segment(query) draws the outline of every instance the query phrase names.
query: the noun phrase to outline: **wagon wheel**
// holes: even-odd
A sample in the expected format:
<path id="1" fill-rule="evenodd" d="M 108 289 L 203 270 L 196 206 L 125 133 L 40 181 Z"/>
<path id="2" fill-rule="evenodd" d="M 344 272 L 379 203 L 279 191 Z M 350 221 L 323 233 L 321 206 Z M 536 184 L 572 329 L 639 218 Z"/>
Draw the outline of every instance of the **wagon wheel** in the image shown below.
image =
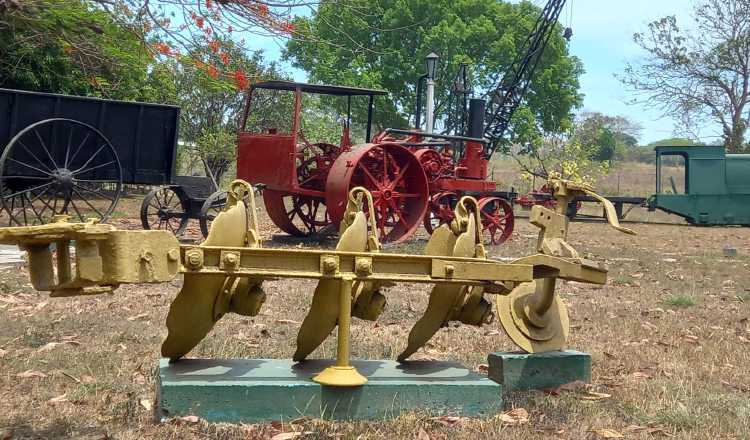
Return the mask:
<path id="1" fill-rule="evenodd" d="M 512 233 L 514 228 L 514 214 L 512 206 L 507 200 L 497 197 L 486 197 L 479 200 L 478 206 L 481 212 L 481 219 L 483 227 L 483 235 L 487 244 L 498 245 L 508 240 Z"/>
<path id="2" fill-rule="evenodd" d="M 216 191 L 205 200 L 201 208 L 199 215 L 199 219 L 200 229 L 203 236 L 205 239 L 207 237 L 209 232 L 211 223 L 224 208 L 226 204 L 227 195 L 226 191 Z"/>
<path id="3" fill-rule="evenodd" d="M 189 220 L 186 208 L 189 203 L 183 193 L 174 187 L 160 187 L 149 192 L 145 197 L 141 205 L 140 215 L 143 228 L 147 230 L 152 229 L 165 229 L 170 231 L 176 235 L 180 235 L 184 232 Z"/>
<path id="4" fill-rule="evenodd" d="M 454 210 L 458 200 L 458 194 L 451 192 L 441 192 L 431 196 L 428 210 L 424 220 L 424 226 L 428 233 L 431 234 L 440 226 L 450 222 L 455 217 Z"/>
<path id="5" fill-rule="evenodd" d="M 263 193 L 263 198 L 267 213 L 276 226 L 290 235 L 302 237 L 323 232 L 331 226 L 332 222 L 324 199 L 266 189 Z"/>
<path id="6" fill-rule="evenodd" d="M 13 137 L 0 156 L 0 202 L 8 217 L 8 226 L 49 223 L 55 215 L 69 215 L 76 221 L 84 221 L 89 218 L 97 218 L 104 222 L 112 213 L 120 196 L 122 185 L 122 171 L 117 153 L 109 140 L 100 131 L 89 125 L 75 120 L 55 118 L 37 122 L 25 128 Z"/>
<path id="7" fill-rule="evenodd" d="M 345 212 L 348 192 L 352 187 L 361 186 L 369 189 L 373 197 L 375 221 L 380 239 L 389 242 L 400 242 L 409 238 L 423 221 L 427 208 L 429 195 L 427 178 L 418 160 L 410 150 L 396 144 L 368 144 L 340 155 L 332 166 L 326 185 L 326 201 L 334 222 L 340 222 Z"/>

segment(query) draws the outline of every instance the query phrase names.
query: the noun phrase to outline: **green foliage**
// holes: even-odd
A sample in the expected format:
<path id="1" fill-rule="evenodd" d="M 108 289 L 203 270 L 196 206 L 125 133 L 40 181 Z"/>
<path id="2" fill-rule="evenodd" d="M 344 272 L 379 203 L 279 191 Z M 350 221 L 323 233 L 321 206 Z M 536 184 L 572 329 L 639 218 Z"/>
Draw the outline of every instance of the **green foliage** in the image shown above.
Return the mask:
<path id="1" fill-rule="evenodd" d="M 298 37 L 288 42 L 285 55 L 296 66 L 309 72 L 311 81 L 386 89 L 390 93 L 391 103 L 379 98 L 374 120 L 382 126 L 402 127 L 408 125 L 415 106 L 417 80 L 424 72 L 424 57 L 433 50 L 440 55 L 436 96 L 437 120 L 445 120 L 447 116 L 450 84 L 461 62 L 469 63 L 474 89 L 480 94 L 495 85 L 519 54 L 519 50 L 540 13 L 539 8 L 526 1 L 517 4 L 490 0 L 350 0 L 344 9 L 338 1 L 324 0 L 311 17 L 299 17 L 295 22 Z M 566 131 L 572 124 L 571 110 L 581 105 L 578 78 L 583 71 L 580 61 L 568 54 L 561 27 L 557 26 L 527 94 L 527 101 L 515 117 L 514 141 L 527 143 L 541 138 L 541 133 Z M 363 106 L 354 110 L 362 113 Z"/>
<path id="2" fill-rule="evenodd" d="M 641 129 L 639 125 L 622 116 L 611 116 L 596 112 L 586 112 L 579 116 L 573 134 L 573 141 L 578 143 L 585 149 L 590 152 L 590 158 L 599 162 L 607 161 L 611 163 L 617 157 L 621 158 L 626 151 L 636 148 Z"/>
<path id="3" fill-rule="evenodd" d="M 82 0 L 31 0 L 22 3 L 21 8 L 12 8 L 0 13 L 0 87 L 59 93 L 100 96 L 118 99 L 148 100 L 148 67 L 152 60 L 150 53 L 143 43 L 139 29 L 124 27 L 114 21 L 111 15 Z"/>
<path id="4" fill-rule="evenodd" d="M 237 137 L 236 132 L 230 130 L 225 126 L 217 125 L 203 130 L 197 138 L 194 151 L 197 155 L 205 160 L 206 165 L 211 171 L 218 182 L 234 161 L 235 157 L 236 141 Z"/>
<path id="5" fill-rule="evenodd" d="M 704 145 L 691 139 L 685 138 L 669 138 L 667 139 L 660 140 L 648 144 L 647 147 L 654 148 L 660 146 L 687 146 Z"/>
<path id="6" fill-rule="evenodd" d="M 664 114 L 680 121 L 683 129 L 689 133 L 697 133 L 709 124 L 721 127 L 721 136 L 728 151 L 734 153 L 750 152 L 747 134 L 750 118 L 750 31 L 747 18 L 750 14 L 750 0 L 701 0 L 693 2 L 691 22 L 686 24 L 680 23 L 674 15 L 661 18 L 650 23 L 646 32 L 634 34 L 634 41 L 645 53 L 641 63 L 627 65 L 621 81 L 643 96 L 645 103 L 660 108 Z"/>
<path id="7" fill-rule="evenodd" d="M 569 138 L 557 137 L 548 137 L 532 151 L 521 154 L 510 151 L 522 170 L 524 179 L 531 181 L 534 176 L 543 178 L 547 178 L 551 173 L 558 173 L 562 178 L 592 185 L 598 178 L 607 174 L 610 169 L 609 162 L 598 161 L 593 158 L 592 150 Z"/>
<path id="8" fill-rule="evenodd" d="M 238 132 L 245 95 L 244 90 L 239 90 L 236 76 L 218 73 L 212 66 L 221 64 L 226 72 L 240 72 L 251 81 L 280 78 L 280 74 L 274 65 L 266 66 L 260 52 L 249 53 L 229 40 L 219 40 L 219 47 L 208 45 L 194 48 L 178 59 L 166 58 L 151 71 L 151 83 L 159 89 L 154 91 L 158 101 L 181 106 L 180 137 L 183 142 L 179 152 L 180 161 L 189 170 L 202 169 L 205 162 L 218 182 L 235 159 L 236 136 Z M 226 63 L 219 59 L 219 53 L 225 54 Z"/>

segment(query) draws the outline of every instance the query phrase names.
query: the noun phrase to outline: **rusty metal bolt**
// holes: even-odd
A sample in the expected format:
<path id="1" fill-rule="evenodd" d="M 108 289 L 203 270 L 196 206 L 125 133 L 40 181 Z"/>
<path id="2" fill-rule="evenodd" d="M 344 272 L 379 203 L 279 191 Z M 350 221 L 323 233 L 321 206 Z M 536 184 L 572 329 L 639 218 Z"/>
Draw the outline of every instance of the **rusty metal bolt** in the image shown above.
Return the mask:
<path id="1" fill-rule="evenodd" d="M 359 275 L 366 276 L 372 274 L 372 264 L 370 260 L 365 258 L 357 258 L 355 265 L 355 272 Z"/>
<path id="2" fill-rule="evenodd" d="M 197 249 L 191 249 L 186 252 L 185 259 L 185 263 L 190 269 L 197 270 L 203 266 L 203 254 L 201 250 Z"/>
<path id="3" fill-rule="evenodd" d="M 331 256 L 327 256 L 323 258 L 322 263 L 322 268 L 325 273 L 331 273 L 335 272 L 338 268 L 338 263 L 334 257 Z"/>
<path id="4" fill-rule="evenodd" d="M 224 257 L 224 265 L 229 269 L 233 269 L 237 267 L 239 263 L 239 257 L 237 254 L 233 253 L 227 253 Z"/>
<path id="5" fill-rule="evenodd" d="M 455 267 L 452 265 L 446 265 L 445 268 L 445 275 L 448 277 L 452 277 L 455 271 Z"/>

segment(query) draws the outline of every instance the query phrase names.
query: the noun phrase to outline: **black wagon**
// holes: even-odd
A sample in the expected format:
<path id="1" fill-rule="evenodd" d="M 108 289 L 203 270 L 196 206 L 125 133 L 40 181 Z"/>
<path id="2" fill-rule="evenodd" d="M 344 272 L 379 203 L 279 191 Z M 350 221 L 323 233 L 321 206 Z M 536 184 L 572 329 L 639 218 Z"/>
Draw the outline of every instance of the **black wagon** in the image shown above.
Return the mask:
<path id="1" fill-rule="evenodd" d="M 180 109 L 174 106 L 4 89 L 0 89 L 0 202 L 7 225 L 13 226 L 49 223 L 56 215 L 67 215 L 77 222 L 96 217 L 104 222 L 114 211 L 122 192 L 123 184 L 160 186 L 147 195 L 141 210 L 141 219 L 144 227 L 169 229 L 176 233 L 182 232 L 189 218 L 198 218 L 204 203 L 216 189 L 210 178 L 175 176 L 175 170 Z"/>

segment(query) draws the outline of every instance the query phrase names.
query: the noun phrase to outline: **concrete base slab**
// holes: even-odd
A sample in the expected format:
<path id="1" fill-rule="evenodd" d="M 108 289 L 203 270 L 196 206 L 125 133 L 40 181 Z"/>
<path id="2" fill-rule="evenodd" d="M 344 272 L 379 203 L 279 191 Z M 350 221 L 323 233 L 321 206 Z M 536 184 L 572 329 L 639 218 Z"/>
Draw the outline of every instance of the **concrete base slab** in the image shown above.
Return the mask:
<path id="1" fill-rule="evenodd" d="M 309 360 L 298 365 L 290 360 L 265 359 L 223 360 L 184 359 L 172 364 L 163 358 L 159 364 L 158 381 L 157 417 L 161 419 L 192 414 L 212 422 L 243 422 L 248 423 L 277 420 L 290 420 L 306 417 L 346 420 L 393 418 L 404 412 L 418 411 L 436 415 L 446 414 L 479 417 L 494 415 L 502 409 L 502 386 L 483 376 L 475 373 L 456 363 L 448 362 L 416 361 L 400 364 L 394 361 L 367 360 L 353 361 L 353 365 L 369 380 L 361 387 L 345 388 L 323 386 L 312 381 L 313 376 L 332 364 L 333 360 Z"/>
<path id="2" fill-rule="evenodd" d="M 530 354 L 526 353 L 491 353 L 488 357 L 488 377 L 502 385 L 504 391 L 554 388 L 564 384 L 576 381 L 590 382 L 591 376 L 591 359 L 590 354 L 571 350 Z"/>

